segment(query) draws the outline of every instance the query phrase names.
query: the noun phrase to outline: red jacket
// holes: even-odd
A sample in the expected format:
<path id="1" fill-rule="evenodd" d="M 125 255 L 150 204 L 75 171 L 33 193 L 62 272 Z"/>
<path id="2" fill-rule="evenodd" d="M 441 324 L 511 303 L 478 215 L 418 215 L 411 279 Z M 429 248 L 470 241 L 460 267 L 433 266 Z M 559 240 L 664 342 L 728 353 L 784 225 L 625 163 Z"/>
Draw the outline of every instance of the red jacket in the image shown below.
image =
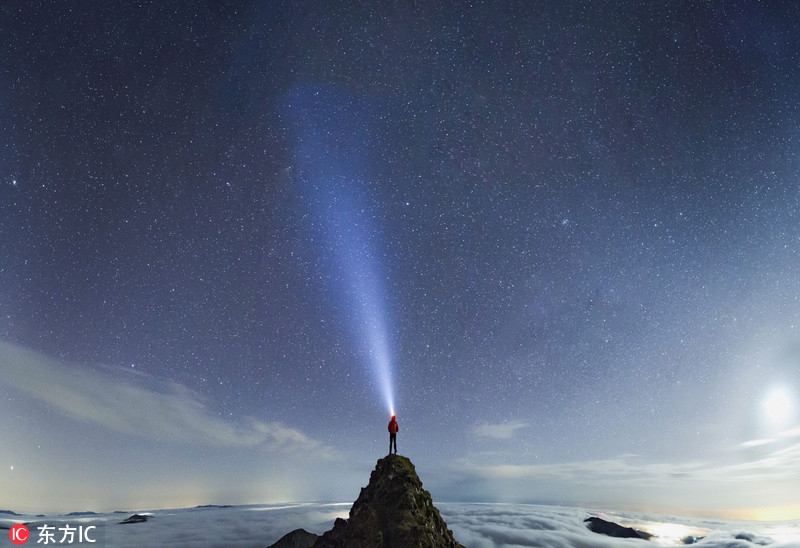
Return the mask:
<path id="1" fill-rule="evenodd" d="M 389 423 L 388 428 L 389 433 L 396 434 L 399 430 L 399 426 L 396 420 L 392 419 Z"/>

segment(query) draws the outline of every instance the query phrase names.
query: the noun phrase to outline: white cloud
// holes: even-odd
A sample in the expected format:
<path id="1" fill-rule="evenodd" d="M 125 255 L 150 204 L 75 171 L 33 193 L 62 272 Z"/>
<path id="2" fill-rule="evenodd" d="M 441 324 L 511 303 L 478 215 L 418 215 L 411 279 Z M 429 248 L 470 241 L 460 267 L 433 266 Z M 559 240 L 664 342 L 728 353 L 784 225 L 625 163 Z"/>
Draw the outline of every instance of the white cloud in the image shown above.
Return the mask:
<path id="1" fill-rule="evenodd" d="M 767 438 L 768 439 L 759 439 L 746 441 L 741 444 L 741 447 L 745 448 L 756 447 L 767 445 L 776 441 L 775 439 L 771 439 Z"/>
<path id="2" fill-rule="evenodd" d="M 478 425 L 473 428 L 473 433 L 479 437 L 486 437 L 498 439 L 510 439 L 514 436 L 516 431 L 528 427 L 527 423 L 520 421 L 509 421 L 497 424 L 490 424 L 486 423 Z"/>
<path id="3" fill-rule="evenodd" d="M 799 426 L 780 432 L 779 435 L 781 438 L 800 437 L 800 426 Z"/>
<path id="4" fill-rule="evenodd" d="M 315 454 L 324 456 L 332 454 L 332 450 L 301 432 L 278 422 L 265 422 L 248 416 L 238 422 L 226 421 L 213 413 L 197 393 L 176 382 L 161 383 L 152 388 L 144 386 L 144 377 L 120 369 L 113 373 L 79 364 L 66 363 L 13 344 L 0 342 L 0 383 L 5 383 L 67 415 L 76 420 L 100 425 L 114 431 L 169 442 L 225 447 L 262 447 L 274 450 L 314 450 Z"/>

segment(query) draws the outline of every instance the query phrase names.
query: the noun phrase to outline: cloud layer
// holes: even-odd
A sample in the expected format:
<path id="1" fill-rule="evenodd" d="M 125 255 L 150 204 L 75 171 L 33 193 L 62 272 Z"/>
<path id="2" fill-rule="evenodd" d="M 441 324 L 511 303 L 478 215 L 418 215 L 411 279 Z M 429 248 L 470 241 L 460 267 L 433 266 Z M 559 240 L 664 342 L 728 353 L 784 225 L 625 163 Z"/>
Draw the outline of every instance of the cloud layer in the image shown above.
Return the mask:
<path id="1" fill-rule="evenodd" d="M 636 513 L 617 513 L 612 515 L 579 508 L 532 505 L 437 503 L 437 507 L 458 541 L 469 548 L 515 548 L 532 547 L 565 548 L 620 548 L 638 546 L 678 546 L 684 536 L 705 537 L 701 545 L 707 548 L 745 548 L 757 545 L 767 545 L 771 548 L 795 548 L 800 541 L 800 528 L 796 522 L 766 523 L 695 519 Z M 331 528 L 336 517 L 347 517 L 350 503 L 335 504 L 314 504 L 239 506 L 230 508 L 205 508 L 151 511 L 152 520 L 134 525 L 117 525 L 124 516 L 117 514 L 98 515 L 85 518 L 46 518 L 58 522 L 71 519 L 74 527 L 78 519 L 83 523 L 101 526 L 110 545 L 120 548 L 148 545 L 169 547 L 190 545 L 200 548 L 223 545 L 227 547 L 269 545 L 297 527 L 319 534 Z M 584 522 L 587 517 L 598 515 L 605 519 L 653 533 L 658 536 L 648 543 L 638 539 L 616 539 L 588 531 Z M 32 519 L 26 515 L 14 519 L 0 517 L 0 525 L 7 527 L 12 523 Z"/>
<path id="2" fill-rule="evenodd" d="M 73 363 L 67 364 L 16 345 L 0 341 L 0 381 L 76 420 L 95 424 L 116 432 L 167 442 L 223 447 L 262 447 L 269 450 L 304 451 L 314 450 L 318 454 L 332 454 L 332 450 L 301 432 L 278 422 L 266 422 L 249 417 L 237 422 L 222 419 L 206 406 L 201 397 L 184 386 L 174 382 L 145 386 L 147 378 L 124 370 L 99 369 Z"/>
<path id="3" fill-rule="evenodd" d="M 473 432 L 476 436 L 499 439 L 510 439 L 514 436 L 516 431 L 528 427 L 527 423 L 520 421 L 509 421 L 504 423 L 494 424 L 490 424 L 486 423 L 478 425 L 473 428 Z"/>

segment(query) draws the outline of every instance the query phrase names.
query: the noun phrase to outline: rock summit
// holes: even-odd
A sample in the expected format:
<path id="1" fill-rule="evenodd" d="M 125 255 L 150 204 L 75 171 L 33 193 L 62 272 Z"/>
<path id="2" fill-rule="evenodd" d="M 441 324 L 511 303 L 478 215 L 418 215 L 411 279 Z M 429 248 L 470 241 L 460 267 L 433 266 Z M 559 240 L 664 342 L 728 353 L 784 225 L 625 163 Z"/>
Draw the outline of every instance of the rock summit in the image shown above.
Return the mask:
<path id="1" fill-rule="evenodd" d="M 334 523 L 333 528 L 317 538 L 312 545 L 310 537 L 306 546 L 316 548 L 405 548 L 411 547 L 428 548 L 464 548 L 454 538 L 433 502 L 430 493 L 423 488 L 414 466 L 408 458 L 397 455 L 390 455 L 379 460 L 367 486 L 362 490 L 351 508 L 348 520 L 338 518 Z"/>

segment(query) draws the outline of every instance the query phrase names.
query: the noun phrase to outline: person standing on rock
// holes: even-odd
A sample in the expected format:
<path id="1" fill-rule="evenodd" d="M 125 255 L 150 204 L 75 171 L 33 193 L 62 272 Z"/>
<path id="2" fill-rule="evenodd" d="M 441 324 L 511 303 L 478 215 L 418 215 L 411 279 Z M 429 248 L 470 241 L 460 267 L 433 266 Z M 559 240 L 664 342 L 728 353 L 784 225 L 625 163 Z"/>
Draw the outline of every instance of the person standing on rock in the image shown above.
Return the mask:
<path id="1" fill-rule="evenodd" d="M 394 454 L 397 454 L 397 450 L 396 435 L 399 430 L 399 426 L 396 420 L 396 416 L 392 413 L 391 419 L 388 425 L 388 429 L 390 438 L 390 447 L 389 454 L 392 455 L 392 447 L 394 447 Z"/>

